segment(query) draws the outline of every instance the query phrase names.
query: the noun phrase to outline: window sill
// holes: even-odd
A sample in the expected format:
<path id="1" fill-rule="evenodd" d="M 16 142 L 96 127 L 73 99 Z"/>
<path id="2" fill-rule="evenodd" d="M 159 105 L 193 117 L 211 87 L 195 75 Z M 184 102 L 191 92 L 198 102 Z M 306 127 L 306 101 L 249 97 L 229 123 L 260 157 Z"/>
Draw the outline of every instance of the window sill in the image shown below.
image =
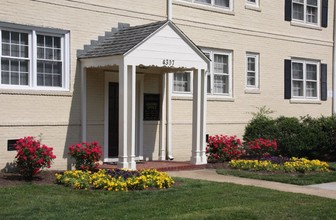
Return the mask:
<path id="1" fill-rule="evenodd" d="M 226 102 L 233 102 L 236 100 L 232 97 L 219 96 L 209 95 L 208 95 L 207 97 L 207 101 L 211 101 Z"/>
<path id="2" fill-rule="evenodd" d="M 172 100 L 193 100 L 192 94 L 172 94 Z"/>
<path id="3" fill-rule="evenodd" d="M 39 96 L 57 96 L 72 97 L 72 92 L 66 91 L 53 91 L 29 90 L 18 90 L 4 89 L 0 89 L 0 94 L 15 95 L 22 95 Z"/>
<path id="4" fill-rule="evenodd" d="M 321 32 L 322 28 L 320 26 L 307 24 L 305 23 L 301 23 L 296 21 L 292 21 L 290 22 L 291 26 L 293 26 L 305 28 L 317 30 L 320 30 Z"/>
<path id="5" fill-rule="evenodd" d="M 290 102 L 290 104 L 315 104 L 320 105 L 323 103 L 319 100 L 315 100 L 299 99 L 291 99 Z"/>
<path id="6" fill-rule="evenodd" d="M 259 12 L 261 12 L 261 8 L 259 6 L 253 5 L 245 5 L 245 9 L 251 10 Z"/>
<path id="7" fill-rule="evenodd" d="M 256 88 L 246 88 L 244 92 L 246 93 L 244 94 L 261 94 L 261 93 L 260 89 Z"/>
<path id="8" fill-rule="evenodd" d="M 176 0 L 172 3 L 175 5 L 177 5 L 192 8 L 199 9 L 207 11 L 219 13 L 224 14 L 222 13 L 234 16 L 235 14 L 232 10 L 224 8 L 213 6 L 204 5 L 195 3 L 188 2 L 184 2 Z"/>

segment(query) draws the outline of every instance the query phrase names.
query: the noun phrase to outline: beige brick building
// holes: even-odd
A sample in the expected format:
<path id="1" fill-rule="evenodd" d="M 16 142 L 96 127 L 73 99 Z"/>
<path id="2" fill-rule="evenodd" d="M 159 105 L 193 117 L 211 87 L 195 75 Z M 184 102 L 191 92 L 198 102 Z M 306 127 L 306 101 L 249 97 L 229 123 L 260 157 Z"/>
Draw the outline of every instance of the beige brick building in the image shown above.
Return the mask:
<path id="1" fill-rule="evenodd" d="M 205 134 L 228 134 L 241 136 L 256 107 L 266 106 L 276 111 L 275 116 L 332 115 L 335 111 L 334 39 L 334 0 L 148 0 L 144 1 L 134 0 L 91 1 L 87 0 L 38 0 L 0 0 L 1 6 L 0 23 L 0 52 L 1 64 L 0 87 L 0 169 L 10 166 L 16 153 L 9 148 L 10 141 L 26 136 L 37 136 L 42 133 L 42 142 L 53 147 L 57 157 L 53 166 L 54 170 L 68 168 L 67 151 L 69 145 L 85 141 L 97 141 L 104 146 L 104 162 L 118 162 L 121 167 L 134 168 L 135 160 L 190 160 L 195 164 L 205 163 Z M 168 17 L 172 20 L 165 23 Z"/>

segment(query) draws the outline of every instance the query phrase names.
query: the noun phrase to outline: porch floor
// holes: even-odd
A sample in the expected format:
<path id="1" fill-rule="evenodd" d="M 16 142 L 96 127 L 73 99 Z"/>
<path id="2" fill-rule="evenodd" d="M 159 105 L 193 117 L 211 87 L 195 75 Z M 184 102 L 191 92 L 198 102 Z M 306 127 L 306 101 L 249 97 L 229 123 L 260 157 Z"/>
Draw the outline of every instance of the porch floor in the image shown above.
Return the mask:
<path id="1" fill-rule="evenodd" d="M 203 169 L 207 168 L 207 165 L 193 165 L 188 161 L 183 162 L 171 161 L 140 161 L 142 162 L 137 162 L 136 165 L 137 170 L 146 169 L 155 169 L 159 171 L 173 171 L 188 170 L 199 169 Z M 105 169 L 112 169 L 117 168 L 117 167 L 116 163 L 104 163 L 104 164 L 100 166 L 100 168 Z"/>

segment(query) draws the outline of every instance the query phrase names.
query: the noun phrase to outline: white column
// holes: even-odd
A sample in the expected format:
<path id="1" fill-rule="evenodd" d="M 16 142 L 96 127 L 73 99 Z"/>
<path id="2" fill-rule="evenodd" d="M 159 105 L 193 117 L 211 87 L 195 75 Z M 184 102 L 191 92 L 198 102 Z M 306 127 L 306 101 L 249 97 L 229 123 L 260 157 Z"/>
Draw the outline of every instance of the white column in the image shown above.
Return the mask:
<path id="1" fill-rule="evenodd" d="M 167 73 L 163 73 L 162 76 L 162 87 L 161 94 L 162 92 L 161 107 L 161 115 L 160 134 L 160 145 L 159 160 L 165 160 L 166 158 L 166 98 L 166 93 L 167 87 L 166 89 L 167 79 Z"/>
<path id="2" fill-rule="evenodd" d="M 332 100 L 333 105 L 332 109 L 333 115 L 336 115 L 336 30 L 336 16 L 334 16 L 334 35 L 333 56 L 333 83 L 332 87 L 333 89 Z M 334 7 L 334 11 L 336 11 L 336 2 L 335 0 Z"/>
<path id="3" fill-rule="evenodd" d="M 86 80 L 87 74 L 86 69 L 83 65 L 81 68 L 81 138 L 82 142 L 86 142 L 87 136 L 87 84 Z"/>
<path id="4" fill-rule="evenodd" d="M 128 73 L 127 65 L 123 63 L 119 65 L 119 144 L 118 167 L 120 168 L 124 168 L 128 169 L 127 151 L 128 125 L 128 101 L 127 103 L 128 96 L 127 91 L 128 93 Z"/>
<path id="5" fill-rule="evenodd" d="M 193 80 L 193 111 L 192 134 L 192 150 L 191 163 L 197 165 L 202 164 L 206 164 L 205 147 L 205 133 L 206 125 L 205 127 L 206 101 L 206 90 L 205 71 L 199 69 L 194 71 Z"/>
<path id="6" fill-rule="evenodd" d="M 201 80 L 202 78 L 201 87 L 201 116 L 202 120 L 201 125 L 201 138 L 200 155 L 202 163 L 202 164 L 206 164 L 207 163 L 206 150 L 207 143 L 206 142 L 206 125 L 207 105 L 207 77 L 206 72 L 205 70 L 201 70 Z"/>
<path id="7" fill-rule="evenodd" d="M 136 147 L 135 138 L 135 128 L 136 120 L 135 122 L 136 102 L 136 66 L 132 65 L 133 66 L 128 66 L 127 70 L 129 71 L 127 72 L 128 78 L 128 169 L 132 170 L 136 170 L 135 153 L 135 145 Z"/>
<path id="8" fill-rule="evenodd" d="M 167 142 L 167 156 L 169 160 L 173 160 L 174 158 L 172 155 L 172 145 L 171 141 L 172 139 L 171 135 L 172 127 L 172 112 L 171 108 L 172 104 L 171 105 L 172 95 L 172 89 L 173 77 L 173 73 L 168 73 L 168 77 L 167 94 L 167 116 L 167 138 L 166 136 Z"/>

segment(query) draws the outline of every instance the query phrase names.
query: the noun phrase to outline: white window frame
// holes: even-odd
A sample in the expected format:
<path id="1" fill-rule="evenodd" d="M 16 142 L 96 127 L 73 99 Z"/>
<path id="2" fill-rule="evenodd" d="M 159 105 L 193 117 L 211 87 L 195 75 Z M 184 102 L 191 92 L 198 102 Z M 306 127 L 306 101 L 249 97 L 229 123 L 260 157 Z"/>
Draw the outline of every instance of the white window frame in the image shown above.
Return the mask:
<path id="1" fill-rule="evenodd" d="M 250 0 L 246 0 L 246 5 L 250 6 L 259 7 L 259 0 L 255 0 L 255 2 L 251 2 Z"/>
<path id="2" fill-rule="evenodd" d="M 211 0 L 211 4 L 199 2 L 196 1 L 198 0 L 181 0 L 179 1 L 190 2 L 194 4 L 201 5 L 209 7 L 214 7 L 223 9 L 232 11 L 233 9 L 233 0 L 229 0 L 229 7 L 225 7 L 218 5 L 215 4 L 215 0 Z"/>
<path id="3" fill-rule="evenodd" d="M 320 62 L 318 61 L 309 60 L 297 59 L 292 59 L 291 61 L 292 65 L 291 70 L 291 89 L 292 99 L 301 100 L 320 100 Z M 293 89 L 294 89 L 293 85 L 293 81 L 295 81 L 295 79 L 293 77 L 293 63 L 299 63 L 303 64 L 303 80 L 302 78 L 303 84 L 303 96 L 294 96 L 294 94 Z M 309 64 L 316 65 L 316 69 L 317 73 L 316 78 L 316 97 L 307 97 L 306 92 L 306 85 L 308 80 L 307 79 L 307 72 L 306 68 L 307 64 Z"/>
<path id="4" fill-rule="evenodd" d="M 29 68 L 28 85 L 15 85 L 1 84 L 1 73 L 0 76 L 0 89 L 28 90 L 34 90 L 57 91 L 69 91 L 70 85 L 70 33 L 67 31 L 58 30 L 43 28 L 33 27 L 22 25 L 13 24 L 0 22 L 0 62 L 2 58 L 11 58 L 7 56 L 2 56 L 2 31 L 6 31 L 24 33 L 28 33 L 28 46 L 29 50 L 28 55 Z M 61 51 L 62 73 L 62 87 L 42 86 L 38 86 L 37 83 L 37 35 L 44 35 L 56 37 L 61 37 Z"/>
<path id="5" fill-rule="evenodd" d="M 245 88 L 249 90 L 249 89 L 258 90 L 259 90 L 260 80 L 260 71 L 259 62 L 260 57 L 259 53 L 246 52 L 245 67 Z M 255 60 L 255 85 L 248 85 L 248 72 L 252 72 L 248 70 L 248 58 L 254 58 Z"/>
<path id="6" fill-rule="evenodd" d="M 308 22 L 307 19 L 307 0 L 303 0 L 304 2 L 302 3 L 304 7 L 303 16 L 303 20 L 298 19 L 294 18 L 293 14 L 294 12 L 293 5 L 296 4 L 301 4 L 299 3 L 294 3 L 294 1 L 292 1 L 292 6 L 291 4 L 292 9 L 292 13 L 291 18 L 292 16 L 292 21 L 309 25 L 318 26 L 320 26 L 321 20 L 321 0 L 317 0 L 317 23 Z"/>
<path id="7" fill-rule="evenodd" d="M 211 62 L 207 74 L 211 75 L 210 76 L 210 87 L 209 91 L 207 88 L 208 96 L 219 97 L 232 97 L 233 85 L 233 81 L 232 60 L 232 56 L 233 52 L 232 51 L 228 51 L 214 50 L 205 49 L 201 51 L 205 52 L 203 53 L 209 54 Z M 215 76 L 214 69 L 214 56 L 215 54 L 228 56 L 228 85 L 229 83 L 228 93 L 215 93 L 214 90 L 214 74 Z M 208 81 L 207 83 L 208 86 Z M 208 80 L 208 76 L 207 79 Z"/>
<path id="8" fill-rule="evenodd" d="M 177 72 L 173 74 L 172 85 L 172 91 L 174 94 L 175 95 L 191 95 L 193 90 L 193 72 L 191 71 L 180 71 L 182 72 Z M 189 73 L 189 85 L 190 91 L 175 91 L 174 84 L 175 78 L 175 74 L 180 74 L 183 73 Z"/>

